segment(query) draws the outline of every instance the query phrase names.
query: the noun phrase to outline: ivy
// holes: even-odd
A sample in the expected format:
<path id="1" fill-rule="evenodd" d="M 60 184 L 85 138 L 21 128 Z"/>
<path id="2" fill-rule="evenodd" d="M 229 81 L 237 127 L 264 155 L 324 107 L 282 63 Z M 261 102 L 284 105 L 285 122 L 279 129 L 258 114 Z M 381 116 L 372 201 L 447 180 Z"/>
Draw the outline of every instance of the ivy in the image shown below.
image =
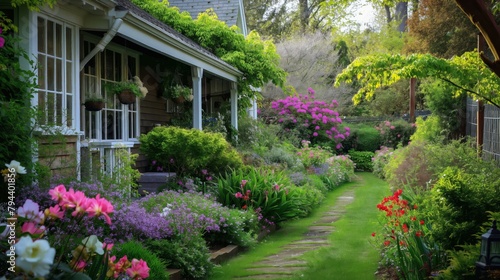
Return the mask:
<path id="1" fill-rule="evenodd" d="M 276 51 L 275 45 L 270 41 L 263 41 L 260 37 L 257 32 L 253 31 L 245 38 L 242 34 L 238 33 L 236 26 L 229 27 L 223 22 L 219 20 L 213 10 L 209 10 L 203 13 L 199 14 L 197 18 L 193 20 L 188 12 L 180 12 L 177 7 L 169 7 L 167 1 L 147 0 L 132 0 L 133 3 L 153 16 L 188 37 L 220 58 L 238 69 L 243 73 L 243 77 L 239 78 L 238 84 L 240 95 L 247 99 L 240 101 L 247 102 L 256 95 L 255 89 L 263 86 L 270 81 L 279 87 L 284 88 L 286 77 L 286 73 L 279 65 L 280 58 Z"/>
<path id="2" fill-rule="evenodd" d="M 48 4 L 52 9 L 53 5 L 58 1 L 56 0 L 11 0 L 11 4 L 13 7 L 17 7 L 25 5 L 31 10 L 39 11 L 39 7 L 43 6 L 46 4 Z"/>
<path id="3" fill-rule="evenodd" d="M 335 86 L 339 86 L 342 82 L 349 83 L 357 82 L 360 86 L 360 88 L 353 98 L 353 103 L 358 104 L 364 99 L 368 101 L 372 100 L 376 89 L 383 87 L 389 86 L 402 79 L 415 78 L 421 79 L 426 78 L 436 78 L 447 82 L 455 87 L 454 95 L 459 96 L 465 92 L 475 99 L 482 99 L 500 108 L 500 96 L 495 93 L 500 92 L 500 78 L 493 73 L 481 60 L 478 52 L 472 52 L 467 52 L 460 56 L 456 56 L 450 59 L 444 59 L 435 57 L 429 54 L 415 54 L 407 56 L 399 55 L 379 54 L 361 57 L 356 59 L 338 75 L 335 82 Z"/>

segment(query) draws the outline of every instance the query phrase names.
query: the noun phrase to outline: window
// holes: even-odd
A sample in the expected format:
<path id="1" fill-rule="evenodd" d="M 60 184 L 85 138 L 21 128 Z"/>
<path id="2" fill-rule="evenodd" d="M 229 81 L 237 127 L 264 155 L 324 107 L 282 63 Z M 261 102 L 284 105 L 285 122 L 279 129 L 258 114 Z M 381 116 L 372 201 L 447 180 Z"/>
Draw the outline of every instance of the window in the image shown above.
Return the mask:
<path id="1" fill-rule="evenodd" d="M 73 80 L 75 63 L 74 56 L 73 45 L 74 27 L 65 23 L 61 23 L 38 15 L 37 21 L 38 35 L 38 107 L 41 113 L 39 121 L 41 125 L 48 125 L 69 127 L 73 127 L 73 107 L 75 88 Z"/>
<path id="2" fill-rule="evenodd" d="M 117 47 L 115 48 L 109 48 L 99 53 L 87 63 L 83 70 L 82 91 L 83 100 L 87 96 L 94 94 L 99 95 L 105 99 L 106 103 L 104 110 L 96 112 L 85 111 L 85 116 L 84 125 L 86 138 L 93 140 L 116 140 L 127 141 L 137 139 L 139 131 L 138 122 L 139 114 L 139 98 L 135 104 L 125 105 L 121 104 L 116 96 L 106 92 L 105 84 L 129 79 L 137 73 L 138 60 L 136 55 L 127 54 L 126 50 L 122 50 Z M 83 51 L 85 56 L 93 50 L 96 44 L 90 41 L 84 41 Z"/>

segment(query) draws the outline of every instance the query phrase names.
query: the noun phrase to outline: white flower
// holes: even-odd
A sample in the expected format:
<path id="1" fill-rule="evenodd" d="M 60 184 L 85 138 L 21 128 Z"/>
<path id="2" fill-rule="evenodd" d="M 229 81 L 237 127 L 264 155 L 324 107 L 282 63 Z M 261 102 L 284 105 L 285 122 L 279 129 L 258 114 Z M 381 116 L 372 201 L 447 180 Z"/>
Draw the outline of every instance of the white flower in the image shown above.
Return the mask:
<path id="1" fill-rule="evenodd" d="M 10 169 L 10 168 L 14 168 L 17 175 L 18 174 L 26 174 L 26 170 L 25 167 L 21 166 L 19 161 L 13 160 L 9 163 L 11 164 L 5 164 L 6 167 Z"/>
<path id="2" fill-rule="evenodd" d="M 17 256 L 16 261 L 16 266 L 27 272 L 32 272 L 35 277 L 43 277 L 49 274 L 50 268 L 54 261 L 55 255 L 56 252 L 54 248 L 51 248 L 47 240 L 39 239 L 34 242 L 30 236 L 22 236 L 19 240 L 15 245 L 15 251 Z"/>
<path id="3" fill-rule="evenodd" d="M 102 255 L 104 254 L 103 245 L 98 239 L 96 235 L 92 235 L 88 237 L 87 237 L 82 240 L 82 243 L 86 248 L 89 253 L 96 253 L 100 255 Z"/>

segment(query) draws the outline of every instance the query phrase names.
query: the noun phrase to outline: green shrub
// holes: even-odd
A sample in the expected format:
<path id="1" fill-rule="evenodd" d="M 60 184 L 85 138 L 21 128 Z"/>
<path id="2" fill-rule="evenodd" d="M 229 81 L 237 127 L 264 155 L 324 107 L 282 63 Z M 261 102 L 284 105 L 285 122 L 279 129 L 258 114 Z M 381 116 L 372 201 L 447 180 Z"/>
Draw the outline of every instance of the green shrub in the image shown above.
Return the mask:
<path id="1" fill-rule="evenodd" d="M 454 249 L 456 245 L 473 244 L 477 242 L 476 234 L 481 232 L 481 226 L 488 221 L 487 211 L 497 211 L 500 204 L 500 169 L 496 168 L 489 161 L 482 164 L 478 164 L 465 169 L 463 167 L 451 166 L 445 169 L 431 191 L 431 198 L 426 206 L 426 209 L 433 224 L 433 237 L 447 249 Z"/>
<path id="2" fill-rule="evenodd" d="M 116 244 L 113 248 L 112 255 L 116 255 L 117 260 L 126 255 L 129 261 L 135 258 L 139 260 L 141 259 L 145 261 L 150 269 L 148 279 L 169 280 L 169 275 L 166 270 L 168 263 L 163 260 L 152 250 L 150 250 L 141 243 L 135 240 L 131 240 L 121 244 Z"/>
<path id="3" fill-rule="evenodd" d="M 381 146 L 386 146 L 395 149 L 400 145 L 405 146 L 409 144 L 410 138 L 413 133 L 414 133 L 415 129 L 415 125 L 409 123 L 404 120 L 397 120 L 392 122 L 388 121 L 383 122 L 379 124 L 376 128 L 380 133 L 381 137 Z"/>
<path id="4" fill-rule="evenodd" d="M 276 164 L 280 166 L 285 169 L 291 169 L 296 170 L 302 168 L 302 163 L 295 153 L 290 152 L 282 147 L 278 146 L 273 146 L 263 157 L 266 164 L 271 165 Z"/>
<path id="5" fill-rule="evenodd" d="M 288 176 L 282 171 L 274 171 L 267 168 L 258 168 L 249 167 L 241 169 L 237 169 L 227 173 L 218 179 L 218 201 L 227 206 L 233 206 L 237 209 L 251 209 L 256 211 L 266 219 L 272 222 L 277 223 L 285 221 L 294 218 L 306 216 L 309 212 L 309 206 L 311 202 L 307 200 L 308 198 L 300 188 L 292 184 Z"/>
<path id="6" fill-rule="evenodd" d="M 180 176 L 189 175 L 197 175 L 204 169 L 216 174 L 224 172 L 230 168 L 236 168 L 242 165 L 242 161 L 239 155 L 224 138 L 221 134 L 204 132 L 196 129 L 187 129 L 169 126 L 171 127 L 156 127 L 147 134 L 140 136 L 141 147 L 140 148 L 150 160 L 155 160 L 161 165 L 169 168 L 169 170 L 176 173 Z"/>
<path id="7" fill-rule="evenodd" d="M 382 146 L 379 150 L 375 151 L 375 154 L 373 158 L 373 170 L 372 172 L 378 177 L 382 179 L 385 179 L 385 174 L 384 169 L 393 153 L 393 149 L 387 148 L 389 147 Z"/>
<path id="8" fill-rule="evenodd" d="M 464 141 L 454 140 L 447 144 L 431 143 L 420 141 L 413 142 L 408 146 L 395 150 L 384 168 L 386 180 L 391 186 L 396 187 L 403 185 L 421 188 L 426 188 L 433 185 L 442 171 L 449 166 L 460 166 L 466 168 L 473 166 L 482 162 L 477 156 L 477 151 L 472 141 L 468 140 Z"/>
<path id="9" fill-rule="evenodd" d="M 457 279 L 466 280 L 470 280 L 477 279 L 475 276 L 475 264 L 479 257 L 480 247 L 480 243 L 476 243 L 475 245 L 466 245 L 460 246 L 459 250 L 448 250 L 449 260 L 449 266 L 445 270 L 441 271 L 439 275 L 439 279 L 448 280 L 453 280 Z"/>
<path id="10" fill-rule="evenodd" d="M 315 147 L 310 146 L 310 142 L 306 140 L 302 140 L 302 147 L 297 152 L 297 154 L 304 167 L 304 168 L 308 169 L 319 166 L 325 163 L 327 159 L 334 155 L 328 150 L 318 146 L 313 146 Z"/>
<path id="11" fill-rule="evenodd" d="M 352 149 L 360 151 L 371 151 L 373 152 L 380 148 L 381 142 L 381 137 L 380 133 L 374 126 L 366 124 L 349 124 L 348 126 L 350 129 L 350 134 L 342 143 L 342 147 L 341 152 L 346 153 Z"/>
<path id="12" fill-rule="evenodd" d="M 436 116 L 430 116 L 425 120 L 420 117 L 416 118 L 416 130 L 414 134 L 410 138 L 411 141 L 423 141 L 435 143 L 439 143 L 445 141 L 445 133 L 441 125 L 440 117 Z"/>
<path id="13" fill-rule="evenodd" d="M 360 151 L 350 150 L 349 152 L 349 156 L 351 159 L 355 164 L 355 169 L 358 171 L 370 171 L 370 173 L 373 169 L 373 164 L 372 160 L 374 156 L 374 152 L 366 151 Z"/>
<path id="14" fill-rule="evenodd" d="M 181 269 L 181 273 L 184 279 L 207 279 L 213 271 L 214 265 L 210 260 L 210 252 L 204 241 L 201 237 L 189 238 L 176 237 L 168 240 L 164 239 L 152 240 L 152 239 L 145 241 L 145 245 L 161 259 L 169 264 L 169 267 Z M 162 279 L 160 278 L 150 278 L 153 279 Z"/>

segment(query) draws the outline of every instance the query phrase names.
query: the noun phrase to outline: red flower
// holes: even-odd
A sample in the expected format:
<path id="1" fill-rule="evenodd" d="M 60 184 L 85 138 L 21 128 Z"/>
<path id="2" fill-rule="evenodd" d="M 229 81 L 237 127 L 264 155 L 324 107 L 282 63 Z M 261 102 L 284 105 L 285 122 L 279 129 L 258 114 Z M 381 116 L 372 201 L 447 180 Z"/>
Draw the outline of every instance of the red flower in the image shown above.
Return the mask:
<path id="1" fill-rule="evenodd" d="M 407 224 L 403 224 L 402 228 L 403 230 L 403 232 L 407 233 L 409 229 L 408 228 Z"/>
<path id="2" fill-rule="evenodd" d="M 384 242 L 384 246 L 389 246 L 390 245 L 390 241 L 389 240 L 385 240 Z"/>
<path id="3" fill-rule="evenodd" d="M 416 217 L 414 216 L 412 216 L 411 219 L 411 221 L 416 221 Z"/>
<path id="4" fill-rule="evenodd" d="M 370 235 L 373 237 L 377 236 L 376 235 L 376 233 L 374 232 Z"/>
<path id="5" fill-rule="evenodd" d="M 424 225 L 425 224 L 424 220 L 420 220 L 420 225 Z"/>
<path id="6" fill-rule="evenodd" d="M 422 232 L 423 231 L 417 231 L 416 234 L 417 237 L 421 237 L 423 235 Z"/>
<path id="7" fill-rule="evenodd" d="M 246 210 L 247 209 L 247 205 L 243 205 L 242 208 L 242 209 Z"/>

